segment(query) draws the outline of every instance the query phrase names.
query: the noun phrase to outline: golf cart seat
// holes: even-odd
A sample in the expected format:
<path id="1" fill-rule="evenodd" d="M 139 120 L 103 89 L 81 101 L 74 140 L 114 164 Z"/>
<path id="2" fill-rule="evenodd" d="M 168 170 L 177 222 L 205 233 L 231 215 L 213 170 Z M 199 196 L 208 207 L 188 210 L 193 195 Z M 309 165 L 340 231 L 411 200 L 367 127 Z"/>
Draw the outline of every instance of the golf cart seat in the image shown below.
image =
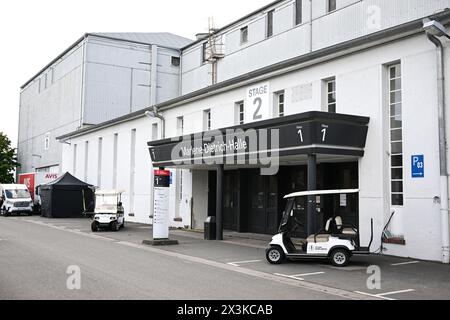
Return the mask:
<path id="1" fill-rule="evenodd" d="M 351 226 L 347 226 L 343 224 L 343 221 L 341 217 L 339 216 L 338 215 L 335 219 L 335 222 L 337 230 L 343 235 L 352 236 L 357 236 L 358 232 L 355 228 Z"/>
<path id="2" fill-rule="evenodd" d="M 328 242 L 331 236 L 332 235 L 326 234 L 321 234 L 317 235 L 312 235 L 307 238 L 307 242 L 310 243 L 324 243 Z"/>

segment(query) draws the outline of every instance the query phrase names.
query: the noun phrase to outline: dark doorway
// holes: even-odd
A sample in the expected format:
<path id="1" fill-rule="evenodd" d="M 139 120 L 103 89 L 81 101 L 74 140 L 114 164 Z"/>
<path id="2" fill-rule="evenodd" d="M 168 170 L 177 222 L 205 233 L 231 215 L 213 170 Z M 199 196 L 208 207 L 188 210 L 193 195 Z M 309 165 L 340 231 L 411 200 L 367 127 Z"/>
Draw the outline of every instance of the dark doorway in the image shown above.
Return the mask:
<path id="1" fill-rule="evenodd" d="M 248 232 L 266 234 L 275 234 L 278 228 L 279 215 L 278 208 L 278 176 L 261 176 L 258 171 L 252 171 L 249 177 L 250 187 L 249 192 L 249 196 L 248 227 Z"/>
<path id="2" fill-rule="evenodd" d="M 223 198 L 224 203 L 223 220 L 224 230 L 265 234 L 276 234 L 286 202 L 284 196 L 288 194 L 307 190 L 307 166 L 287 166 L 281 167 L 277 176 L 260 176 L 260 170 L 255 169 L 226 171 L 224 175 Z M 358 194 L 343 196 L 324 196 L 316 198 L 317 209 L 316 224 L 318 229 L 322 229 L 329 218 L 338 215 L 342 217 L 345 224 L 350 224 L 359 227 L 359 198 Z M 342 189 L 357 189 L 359 180 L 358 173 L 358 162 L 351 163 L 327 163 L 318 165 L 317 178 L 317 190 Z M 294 213 L 301 224 L 294 233 L 294 237 L 303 238 L 308 237 L 306 230 L 307 223 L 306 204 L 306 198 L 297 200 L 294 206 Z M 209 171 L 209 181 L 208 212 L 210 216 L 216 216 L 216 171 Z"/>
<path id="3" fill-rule="evenodd" d="M 216 171 L 209 171 L 208 178 L 208 216 L 216 216 L 216 205 L 217 179 L 217 175 Z"/>
<path id="4" fill-rule="evenodd" d="M 239 206 L 239 171 L 227 171 L 224 176 L 224 185 L 223 206 L 224 204 L 223 213 L 223 223 L 224 229 L 233 231 L 237 231 L 237 226 Z"/>
<path id="5" fill-rule="evenodd" d="M 323 164 L 319 165 L 318 172 L 318 189 L 359 189 L 359 181 L 358 162 L 353 163 L 343 163 Z M 350 195 L 337 195 L 333 197 L 322 197 L 320 207 L 322 211 L 318 223 L 323 226 L 329 218 L 336 216 L 342 217 L 344 223 L 353 225 L 357 228 L 359 228 L 359 194 L 352 194 Z"/>

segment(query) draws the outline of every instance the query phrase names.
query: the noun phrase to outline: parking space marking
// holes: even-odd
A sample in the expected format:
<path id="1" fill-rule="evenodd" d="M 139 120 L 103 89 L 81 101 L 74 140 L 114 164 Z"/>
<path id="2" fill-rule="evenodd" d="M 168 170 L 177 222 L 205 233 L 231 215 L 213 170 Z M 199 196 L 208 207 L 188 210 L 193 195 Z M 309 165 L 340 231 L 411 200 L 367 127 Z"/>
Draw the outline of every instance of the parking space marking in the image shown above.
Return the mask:
<path id="1" fill-rule="evenodd" d="M 227 264 L 232 266 L 239 267 L 243 264 L 248 264 L 253 263 L 260 262 L 263 260 L 252 260 L 248 261 L 244 261 L 234 262 L 227 263 Z"/>
<path id="2" fill-rule="evenodd" d="M 390 298 L 385 296 L 397 295 L 396 294 L 415 292 L 414 291 L 416 290 L 412 289 L 408 289 L 406 290 L 396 291 L 378 294 L 371 294 L 363 292 L 357 291 L 355 291 L 355 293 L 373 297 L 382 299 L 387 300 L 395 301 L 397 299 Z"/>
<path id="3" fill-rule="evenodd" d="M 391 266 L 399 266 L 408 265 L 417 264 L 421 262 L 419 261 L 413 261 L 409 262 L 399 263 L 391 264 Z"/>
<path id="4" fill-rule="evenodd" d="M 197 257 L 187 255 L 175 252 L 168 251 L 148 246 L 141 245 L 125 241 L 119 241 L 117 244 L 167 256 L 192 262 L 206 265 L 254 277 L 268 280 L 296 287 L 298 287 L 336 296 L 347 299 L 357 300 L 366 299 L 381 299 L 379 298 L 369 297 L 350 291 L 344 290 L 304 281 L 301 282 L 295 279 L 277 276 L 273 274 L 263 272 L 245 268 L 237 268 L 224 263 Z"/>
<path id="5" fill-rule="evenodd" d="M 283 277 L 297 280 L 301 281 L 305 281 L 305 279 L 301 277 L 303 277 L 317 275 L 325 274 L 325 272 L 315 272 L 313 273 L 300 274 L 292 275 L 288 275 L 277 273 L 273 274 L 275 275 Z"/>

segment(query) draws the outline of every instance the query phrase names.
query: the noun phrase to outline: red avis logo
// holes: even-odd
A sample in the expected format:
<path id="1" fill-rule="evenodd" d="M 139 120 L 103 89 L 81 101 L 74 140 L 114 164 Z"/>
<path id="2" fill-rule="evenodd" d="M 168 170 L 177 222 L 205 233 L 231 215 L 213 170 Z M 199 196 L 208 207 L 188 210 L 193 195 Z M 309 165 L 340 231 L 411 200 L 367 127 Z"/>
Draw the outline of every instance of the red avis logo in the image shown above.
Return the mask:
<path id="1" fill-rule="evenodd" d="M 57 174 L 46 174 L 45 177 L 45 179 L 56 179 L 58 178 Z"/>
<path id="2" fill-rule="evenodd" d="M 25 180 L 24 178 L 24 183 L 28 189 L 30 188 L 31 184 L 31 178 L 26 178 Z"/>

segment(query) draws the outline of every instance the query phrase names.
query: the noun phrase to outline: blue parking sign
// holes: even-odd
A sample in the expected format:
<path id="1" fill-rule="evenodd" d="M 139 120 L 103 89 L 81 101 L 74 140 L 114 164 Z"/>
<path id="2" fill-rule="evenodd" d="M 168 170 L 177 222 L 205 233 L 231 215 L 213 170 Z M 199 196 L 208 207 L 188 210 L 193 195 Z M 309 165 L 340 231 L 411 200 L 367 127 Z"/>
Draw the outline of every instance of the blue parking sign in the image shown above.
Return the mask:
<path id="1" fill-rule="evenodd" d="M 424 159 L 424 155 L 416 155 L 411 157 L 413 158 L 411 159 L 412 163 L 412 178 L 423 178 L 425 177 L 424 168 L 425 170 Z"/>

